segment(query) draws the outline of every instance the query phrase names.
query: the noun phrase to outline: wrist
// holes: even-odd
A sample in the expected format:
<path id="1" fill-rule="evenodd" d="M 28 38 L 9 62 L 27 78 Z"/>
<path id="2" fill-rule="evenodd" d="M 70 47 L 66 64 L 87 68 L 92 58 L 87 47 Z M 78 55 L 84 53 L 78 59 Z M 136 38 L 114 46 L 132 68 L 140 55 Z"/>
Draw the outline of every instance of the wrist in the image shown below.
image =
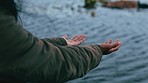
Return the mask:
<path id="1" fill-rule="evenodd" d="M 103 49 L 101 45 L 98 45 L 98 46 L 100 49 L 103 55 Z"/>

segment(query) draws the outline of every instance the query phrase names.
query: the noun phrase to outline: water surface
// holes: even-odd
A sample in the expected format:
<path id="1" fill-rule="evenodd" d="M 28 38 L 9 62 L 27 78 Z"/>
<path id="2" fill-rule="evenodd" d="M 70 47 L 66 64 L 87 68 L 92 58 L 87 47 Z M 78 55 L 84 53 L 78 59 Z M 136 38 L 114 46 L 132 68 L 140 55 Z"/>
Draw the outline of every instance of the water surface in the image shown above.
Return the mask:
<path id="1" fill-rule="evenodd" d="M 77 79 L 67 82 L 68 83 L 148 83 L 148 45 L 148 10 L 142 10 L 138 11 L 135 9 L 127 9 L 121 10 L 104 8 L 99 6 L 95 9 L 89 10 L 83 9 L 82 6 L 84 5 L 83 0 L 25 0 L 24 3 L 24 12 L 26 13 L 21 14 L 22 18 L 24 24 L 23 24 L 26 29 L 31 32 L 36 36 L 41 38 L 50 37 L 59 37 L 65 34 L 66 34 L 70 37 L 71 37 L 76 34 L 82 34 L 82 33 L 87 35 L 87 40 L 83 43 L 86 44 L 92 44 L 97 43 L 97 44 L 101 43 L 106 40 L 111 39 L 116 40 L 114 39 L 119 38 L 123 43 L 123 45 L 119 51 L 103 57 L 101 62 L 99 66 L 93 70 L 88 73 L 87 75 L 82 78 Z M 91 12 L 95 12 L 95 16 L 93 17 L 91 16 Z"/>

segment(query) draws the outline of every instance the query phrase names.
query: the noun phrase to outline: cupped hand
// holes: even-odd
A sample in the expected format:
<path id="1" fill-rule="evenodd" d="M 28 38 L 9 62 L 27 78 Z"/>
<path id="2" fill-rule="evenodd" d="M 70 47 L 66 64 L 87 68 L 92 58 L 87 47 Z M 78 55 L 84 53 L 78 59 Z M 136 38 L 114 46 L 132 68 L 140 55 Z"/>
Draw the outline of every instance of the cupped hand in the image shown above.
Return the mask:
<path id="1" fill-rule="evenodd" d="M 86 40 L 86 36 L 83 34 L 79 34 L 81 35 L 77 35 L 70 39 L 69 40 L 67 35 L 62 36 L 62 38 L 64 38 L 69 46 L 77 46 L 84 42 Z"/>
<path id="2" fill-rule="evenodd" d="M 102 49 L 103 53 L 103 55 L 106 55 L 116 51 L 120 48 L 122 44 L 119 40 L 120 39 L 116 39 L 113 43 L 112 40 L 108 40 L 108 41 L 101 44 L 100 45 Z"/>

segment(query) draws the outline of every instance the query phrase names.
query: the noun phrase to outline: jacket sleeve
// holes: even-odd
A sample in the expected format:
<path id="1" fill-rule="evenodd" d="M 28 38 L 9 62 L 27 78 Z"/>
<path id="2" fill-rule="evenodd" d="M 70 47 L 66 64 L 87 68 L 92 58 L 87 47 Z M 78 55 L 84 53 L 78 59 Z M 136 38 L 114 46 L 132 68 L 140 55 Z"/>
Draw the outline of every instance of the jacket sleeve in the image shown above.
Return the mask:
<path id="1" fill-rule="evenodd" d="M 46 76 L 47 75 L 44 79 L 46 79 L 48 81 L 47 79 L 50 79 L 50 81 L 53 81 L 53 78 L 55 82 L 64 82 L 73 79 L 78 78 L 83 76 L 92 69 L 96 67 L 100 62 L 102 57 L 102 52 L 99 46 L 95 45 L 91 45 L 78 47 L 66 46 L 60 46 L 56 45 L 56 46 L 49 43 L 47 45 L 47 46 L 49 50 L 45 50 L 49 52 L 50 53 L 46 55 L 50 56 L 50 58 L 48 58 L 49 63 L 43 64 L 41 65 L 43 66 L 38 67 L 38 69 L 36 71 L 44 72 L 42 71 L 46 72 Z M 38 78 L 42 78 L 43 76 L 41 73 Z M 48 43 L 47 42 L 43 42 L 46 43 Z M 44 69 L 47 68 L 47 70 Z"/>
<path id="2" fill-rule="evenodd" d="M 0 14 L 0 39 L 1 37 L 0 46 L 0 75 L 12 77 L 20 80 L 33 82 L 36 81 L 43 83 L 44 82 L 50 82 L 54 83 L 58 82 L 63 82 L 84 76 L 87 72 L 94 68 L 100 63 L 102 56 L 102 52 L 100 46 L 96 45 L 79 46 L 73 47 L 75 46 L 65 46 L 55 45 L 45 40 L 42 40 L 35 37 L 31 34 L 26 31 L 17 23 L 15 21 L 14 17 L 9 15 L 4 14 Z"/>
<path id="3" fill-rule="evenodd" d="M 41 42 L 40 43 L 42 47 L 43 48 L 39 49 L 45 52 L 43 54 L 40 50 L 39 53 L 34 55 L 35 60 L 34 61 L 35 65 L 32 65 L 28 64 L 31 67 L 26 66 L 23 68 L 29 68 L 29 70 L 32 70 L 27 72 L 29 77 L 29 80 L 33 81 L 50 82 L 56 83 L 57 81 L 59 83 L 63 82 L 77 78 L 84 76 L 84 75 L 92 69 L 96 67 L 100 62 L 102 57 L 102 52 L 99 46 L 95 45 L 82 46 L 80 47 L 64 46 L 54 45 L 50 43 L 45 41 L 40 41 L 42 40 L 38 39 L 37 43 Z M 29 60 L 31 64 L 32 63 L 32 59 L 26 58 L 28 63 Z M 26 62 L 24 62 L 25 63 L 26 65 Z M 27 54 L 26 56 L 28 56 Z M 21 63 L 20 65 L 22 65 Z"/>
<path id="4" fill-rule="evenodd" d="M 63 38 L 44 38 L 46 39 L 41 39 L 47 41 L 55 45 L 57 45 L 66 46 L 67 44 L 66 40 Z"/>

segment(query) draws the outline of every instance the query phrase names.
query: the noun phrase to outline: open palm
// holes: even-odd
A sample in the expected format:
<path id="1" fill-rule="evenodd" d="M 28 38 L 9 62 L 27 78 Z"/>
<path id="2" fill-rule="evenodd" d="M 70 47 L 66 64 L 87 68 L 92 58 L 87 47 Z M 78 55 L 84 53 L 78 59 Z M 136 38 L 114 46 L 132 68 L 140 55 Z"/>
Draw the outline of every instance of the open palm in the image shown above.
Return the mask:
<path id="1" fill-rule="evenodd" d="M 122 44 L 117 38 L 113 43 L 112 40 L 109 40 L 101 44 L 100 45 L 102 49 L 103 54 L 105 55 L 109 54 L 118 50 Z"/>
<path id="2" fill-rule="evenodd" d="M 77 35 L 70 39 L 66 39 L 69 37 L 66 35 L 65 35 L 61 38 L 63 38 L 68 42 L 66 43 L 70 46 L 77 46 L 84 42 L 86 40 L 86 36 L 83 34 L 79 34 L 81 35 Z"/>

